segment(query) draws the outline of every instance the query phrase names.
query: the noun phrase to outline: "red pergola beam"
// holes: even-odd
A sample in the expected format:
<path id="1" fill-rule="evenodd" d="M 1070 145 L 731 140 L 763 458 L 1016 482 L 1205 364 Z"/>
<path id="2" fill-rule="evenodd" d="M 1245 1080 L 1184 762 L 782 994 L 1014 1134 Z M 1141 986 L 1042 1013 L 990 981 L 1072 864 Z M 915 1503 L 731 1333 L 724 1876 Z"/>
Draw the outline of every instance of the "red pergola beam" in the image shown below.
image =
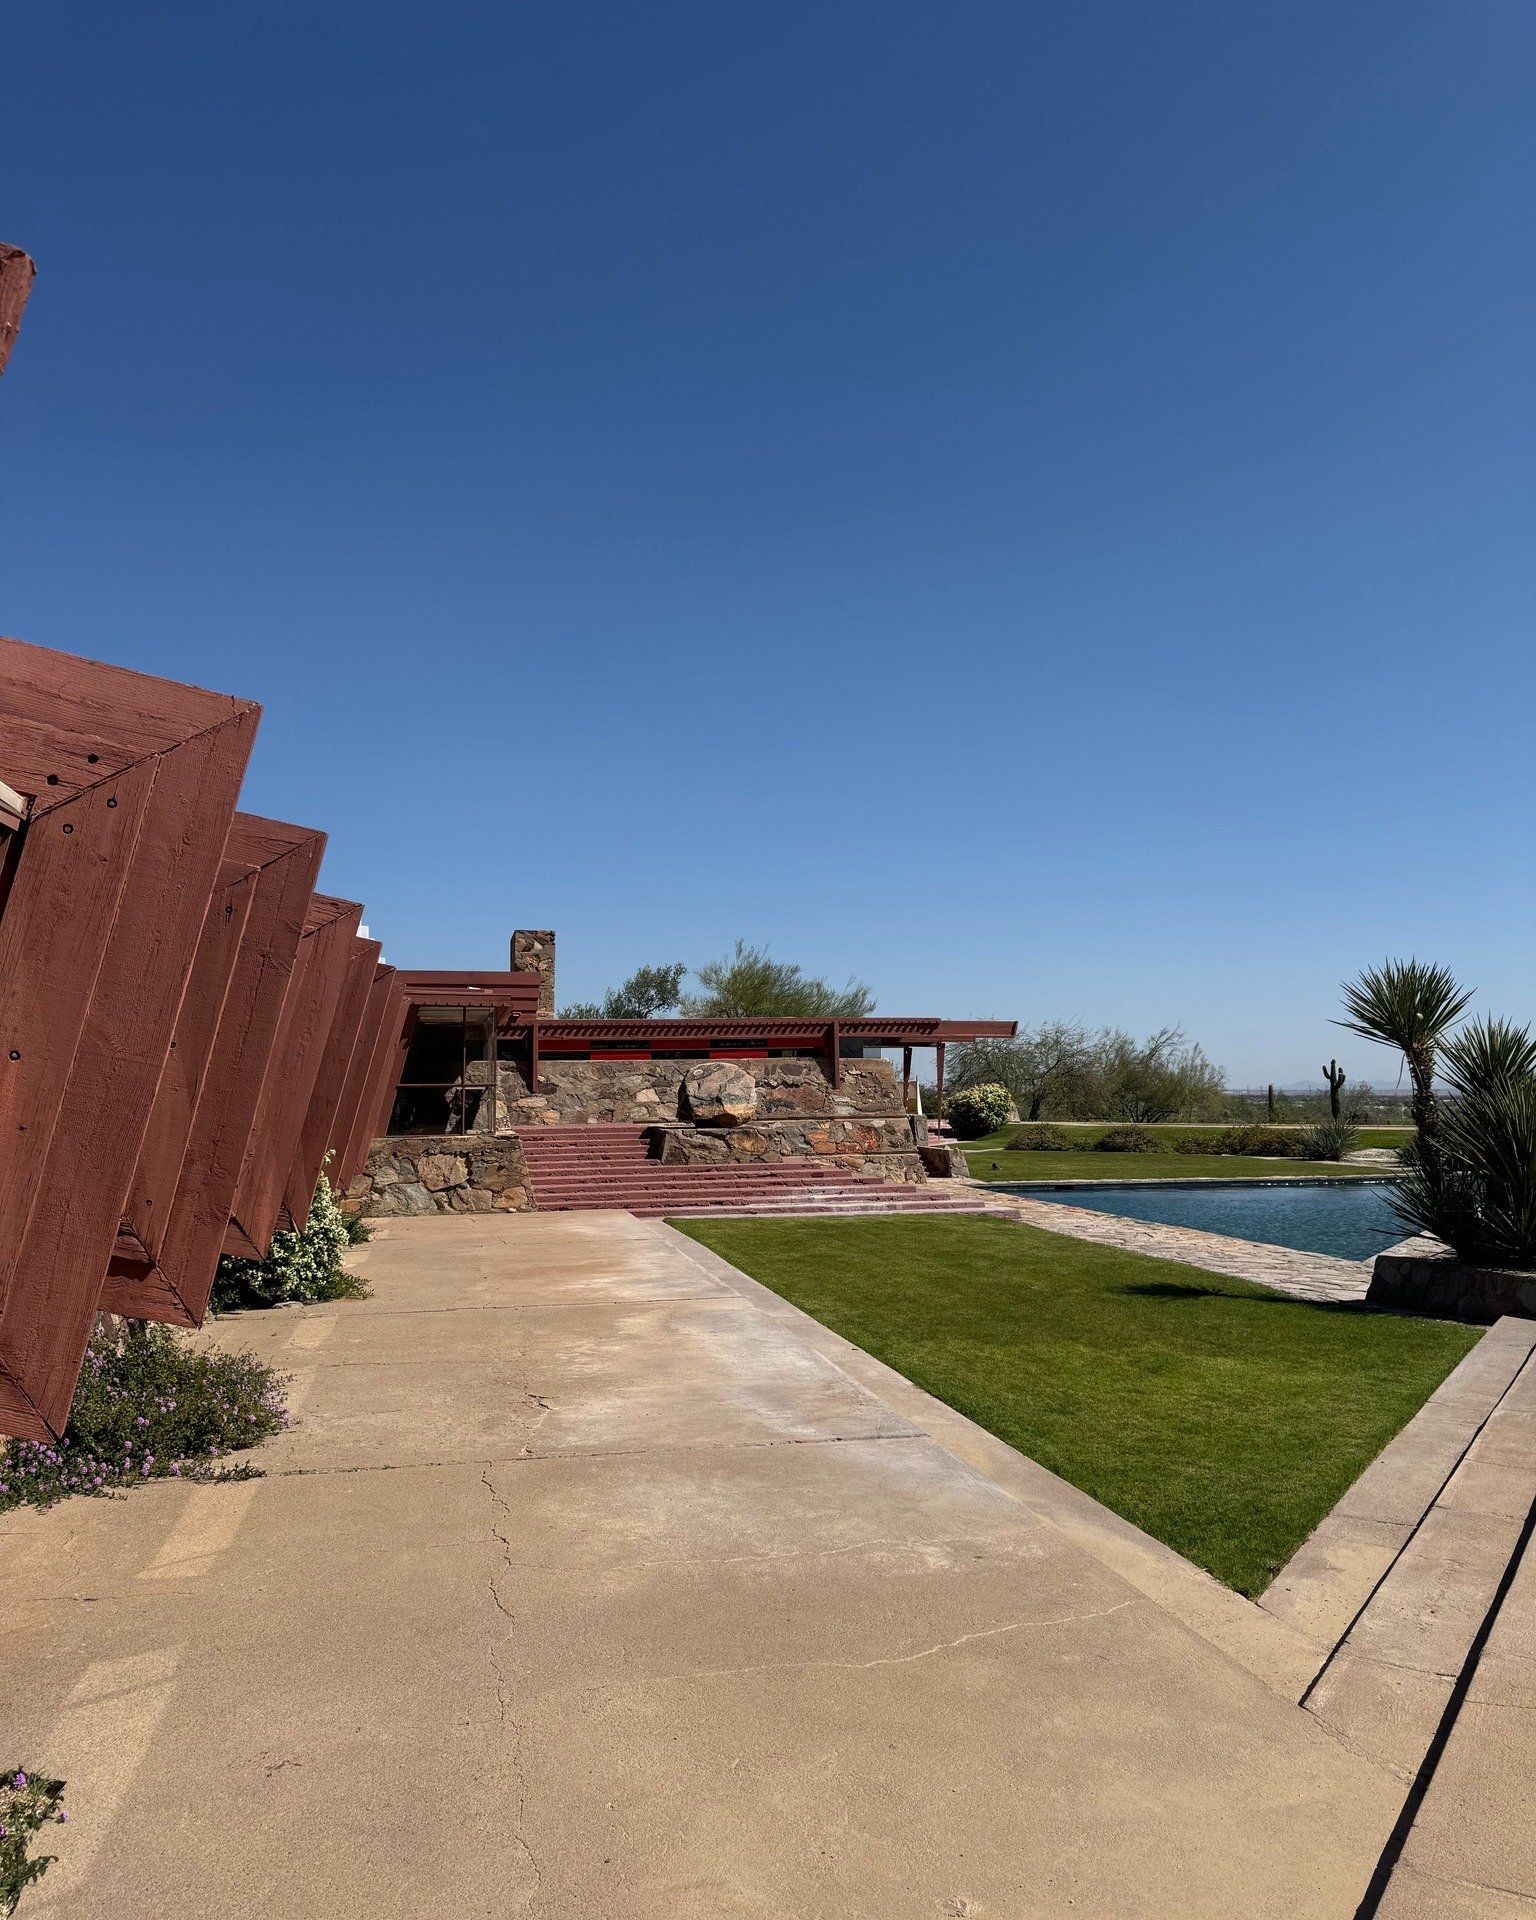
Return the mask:
<path id="1" fill-rule="evenodd" d="M 338 1117 L 350 1064 L 370 995 L 381 950 L 380 942 L 355 938 L 348 954 L 344 981 L 327 1038 L 315 1086 L 285 1190 L 285 1207 L 297 1225 L 307 1220 L 317 1183 L 329 1155 L 334 1160 Z M 340 1172 L 333 1164 L 331 1174 Z"/>
<path id="2" fill-rule="evenodd" d="M 254 890 L 232 976 L 221 1009 L 212 1055 L 200 1086 L 173 1200 L 161 1207 L 143 1186 L 144 1162 L 136 1175 L 126 1216 L 133 1238 L 120 1240 L 100 1295 L 103 1310 L 186 1325 L 202 1324 L 287 995 L 326 839 L 316 830 L 247 814 L 236 814 L 227 845 L 227 858 L 254 868 Z"/>
<path id="3" fill-rule="evenodd" d="M 279 1035 L 268 1066 L 224 1244 L 224 1251 L 250 1258 L 265 1258 L 284 1206 L 286 1186 L 321 1065 L 325 1045 L 345 979 L 351 947 L 363 911 L 360 904 L 317 894 L 311 901 L 300 942 L 300 957 L 289 983 Z"/>
<path id="4" fill-rule="evenodd" d="M 0 780 L 30 801 L 26 826 L 6 836 L 6 889 L 0 919 L 0 1400 L 0 1431 L 41 1439 L 62 1430 L 213 890 L 260 711 L 254 704 L 5 639 L 0 641 Z"/>
<path id="5" fill-rule="evenodd" d="M 628 1020 L 539 1018 L 538 1025 L 541 1049 L 549 1052 L 606 1041 L 655 1047 L 728 1046 L 736 1041 L 749 1046 L 825 1046 L 834 1027 L 841 1038 L 894 1046 L 927 1046 L 983 1038 L 1011 1038 L 1017 1035 L 1017 1022 L 1001 1020 L 948 1020 L 935 1017 L 869 1016 L 855 1019 L 773 1018 L 719 1018 Z M 418 994 L 421 1004 L 441 1004 Z"/>

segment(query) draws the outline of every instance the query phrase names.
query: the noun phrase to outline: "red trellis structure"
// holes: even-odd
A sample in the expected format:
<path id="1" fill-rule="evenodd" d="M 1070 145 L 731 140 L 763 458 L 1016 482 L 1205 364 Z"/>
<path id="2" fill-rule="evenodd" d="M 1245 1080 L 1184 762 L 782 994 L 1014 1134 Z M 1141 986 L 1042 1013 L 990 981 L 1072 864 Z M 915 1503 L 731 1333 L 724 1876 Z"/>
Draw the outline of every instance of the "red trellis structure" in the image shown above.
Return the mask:
<path id="1" fill-rule="evenodd" d="M 340 1187 L 363 1165 L 394 1057 L 402 1013 L 393 969 L 381 965 L 380 943 L 360 937 L 361 905 L 315 892 L 324 834 L 235 811 L 260 712 L 255 703 L 0 638 L 0 1434 L 42 1440 L 62 1432 L 97 1310 L 196 1326 L 205 1315 L 220 1253 L 265 1256 L 276 1228 L 304 1223 L 322 1169 Z M 0 370 L 4 370 L 35 275 L 29 257 L 0 245 Z"/>
<path id="2" fill-rule="evenodd" d="M 62 1431 L 97 1309 L 186 1324 L 202 1321 L 222 1249 L 262 1256 L 278 1223 L 304 1221 L 322 1165 L 342 1184 L 362 1165 L 381 1066 L 400 1024 L 377 943 L 357 939 L 361 907 L 314 893 L 324 835 L 235 811 L 260 712 L 255 703 L 0 638 L 0 1433 L 41 1440 Z M 20 249 L 0 245 L 0 372 L 5 368 L 34 279 L 33 263 Z"/>
<path id="3" fill-rule="evenodd" d="M 361 905 L 313 891 L 325 839 L 317 832 L 235 811 L 260 713 L 252 703 L 5 639 L 0 641 L 0 1231 L 0 1432 L 36 1439 L 61 1432 L 97 1309 L 193 1325 L 204 1317 L 220 1252 L 264 1256 L 277 1227 L 303 1223 L 321 1170 L 340 1186 L 362 1165 L 401 1018 L 379 943 L 358 937 Z"/>

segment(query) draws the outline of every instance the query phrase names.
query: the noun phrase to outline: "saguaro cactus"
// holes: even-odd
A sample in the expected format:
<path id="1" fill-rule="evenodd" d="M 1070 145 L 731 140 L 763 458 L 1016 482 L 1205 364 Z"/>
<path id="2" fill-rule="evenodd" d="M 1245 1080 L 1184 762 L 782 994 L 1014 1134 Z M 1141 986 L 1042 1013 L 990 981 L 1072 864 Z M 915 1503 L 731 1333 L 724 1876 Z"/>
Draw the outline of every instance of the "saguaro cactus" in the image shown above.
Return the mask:
<path id="1" fill-rule="evenodd" d="M 1331 1115 L 1335 1120 L 1340 1117 L 1341 1111 L 1340 1092 L 1348 1076 L 1338 1065 L 1336 1060 L 1330 1060 L 1324 1070 L 1324 1077 L 1329 1089 Z"/>

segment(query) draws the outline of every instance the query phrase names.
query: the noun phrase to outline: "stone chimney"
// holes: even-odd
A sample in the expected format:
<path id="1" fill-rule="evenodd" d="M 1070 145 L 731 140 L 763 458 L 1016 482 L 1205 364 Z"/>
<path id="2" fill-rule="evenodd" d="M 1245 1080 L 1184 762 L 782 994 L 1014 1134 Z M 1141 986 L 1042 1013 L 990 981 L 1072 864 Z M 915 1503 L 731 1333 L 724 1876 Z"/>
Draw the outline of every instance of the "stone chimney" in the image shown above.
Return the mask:
<path id="1" fill-rule="evenodd" d="M 556 1009 L 555 990 L 555 933 L 551 930 L 515 930 L 511 939 L 511 968 L 515 971 L 536 972 L 541 980 L 538 1007 L 540 1015 L 553 1015 Z"/>

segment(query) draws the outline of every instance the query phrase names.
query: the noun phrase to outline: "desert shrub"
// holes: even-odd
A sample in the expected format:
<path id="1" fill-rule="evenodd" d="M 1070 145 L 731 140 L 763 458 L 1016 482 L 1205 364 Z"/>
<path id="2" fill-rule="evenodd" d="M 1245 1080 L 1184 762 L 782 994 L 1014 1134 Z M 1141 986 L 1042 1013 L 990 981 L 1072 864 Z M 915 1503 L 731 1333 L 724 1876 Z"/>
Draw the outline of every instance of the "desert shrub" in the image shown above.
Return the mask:
<path id="1" fill-rule="evenodd" d="M 1115 1153 L 1150 1153 L 1158 1150 L 1158 1142 L 1156 1137 L 1148 1128 L 1138 1125 L 1111 1127 L 1095 1142 L 1094 1151 Z"/>
<path id="2" fill-rule="evenodd" d="M 1437 1150 L 1427 1155 L 1417 1140 L 1401 1150 L 1406 1172 L 1396 1195 L 1397 1211 L 1409 1226 L 1435 1234 L 1468 1264 L 1523 1268 L 1536 1267 L 1536 1046 L 1527 1029 L 1492 1019 L 1473 1023 L 1444 1045 L 1443 1065 L 1451 1096 L 1439 1102 Z"/>
<path id="3" fill-rule="evenodd" d="M 1271 1157 L 1293 1157 L 1298 1151 L 1299 1136 L 1280 1127 L 1256 1124 L 1224 1130 L 1218 1151 L 1225 1154 Z"/>
<path id="4" fill-rule="evenodd" d="M 1025 1123 L 1009 1129 L 1003 1144 L 1009 1151 L 1052 1151 L 1071 1150 L 1078 1144 L 1064 1128 L 1047 1123 Z"/>
<path id="5" fill-rule="evenodd" d="M 159 1324 L 103 1320 L 92 1335 L 64 1434 L 56 1443 L 12 1440 L 0 1464 L 0 1512 L 24 1504 L 49 1506 L 73 1493 L 100 1493 L 162 1477 L 198 1479 L 244 1477 L 249 1470 L 221 1468 L 214 1463 L 279 1431 L 286 1422 L 283 1379 L 252 1355 L 197 1351 L 180 1332 Z"/>
<path id="6" fill-rule="evenodd" d="M 1326 1120 L 1308 1128 L 1300 1135 L 1297 1151 L 1301 1158 L 1320 1161 L 1340 1161 L 1358 1148 L 1360 1136 L 1358 1126 L 1348 1119 L 1341 1117 Z"/>
<path id="7" fill-rule="evenodd" d="M 999 1084 L 984 1084 L 963 1088 L 946 1097 L 944 1104 L 945 1115 L 958 1138 L 978 1139 L 1007 1123 L 1013 1108 L 1013 1101 L 1007 1089 Z"/>
<path id="8" fill-rule="evenodd" d="M 69 1817 L 60 1803 L 65 1783 L 21 1767 L 13 1767 L 0 1774 L 0 1911 L 13 1915 L 25 1888 L 41 1878 L 55 1857 L 50 1855 L 30 1856 L 30 1842 L 47 1822 L 65 1823 Z"/>
<path id="9" fill-rule="evenodd" d="M 220 1260 L 211 1300 L 214 1313 L 366 1296 L 369 1288 L 361 1278 L 344 1272 L 341 1261 L 354 1235 L 325 1176 L 320 1176 L 308 1221 L 300 1230 L 275 1233 L 267 1259 L 256 1261 L 227 1256 Z"/>
<path id="10" fill-rule="evenodd" d="M 1166 1140 L 1167 1147 L 1176 1153 L 1190 1155 L 1215 1155 L 1229 1151 L 1225 1143 L 1230 1129 L 1198 1129 L 1180 1128 L 1170 1132 Z"/>
<path id="11" fill-rule="evenodd" d="M 950 1055 L 953 1088 L 1000 1084 L 1008 1089 L 1020 1115 L 1034 1123 L 1046 1118 L 1146 1124 L 1177 1118 L 1218 1117 L 1224 1109 L 1223 1074 L 1179 1030 L 1167 1027 L 1141 1041 L 1121 1029 L 1089 1030 L 1077 1022 L 1056 1020 L 1027 1029 L 1011 1040 L 980 1040 L 958 1044 Z"/>

